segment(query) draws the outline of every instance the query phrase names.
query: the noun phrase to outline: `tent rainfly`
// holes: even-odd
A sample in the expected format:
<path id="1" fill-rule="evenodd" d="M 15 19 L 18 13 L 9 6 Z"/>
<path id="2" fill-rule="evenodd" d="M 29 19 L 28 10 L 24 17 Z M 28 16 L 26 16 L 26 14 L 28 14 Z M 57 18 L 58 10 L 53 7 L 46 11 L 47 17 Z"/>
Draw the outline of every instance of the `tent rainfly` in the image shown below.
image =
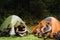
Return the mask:
<path id="1" fill-rule="evenodd" d="M 12 28 L 13 30 L 13 27 L 16 27 L 22 23 L 26 28 L 27 28 L 27 27 L 24 21 L 19 17 L 15 15 L 12 15 L 8 17 L 3 23 L 0 27 L 0 30 L 3 31 L 5 27 L 6 29 L 8 26 Z"/>
<path id="2" fill-rule="evenodd" d="M 40 28 L 41 29 L 42 28 L 41 23 L 43 26 L 47 26 L 46 25 L 48 22 L 49 24 L 52 28 L 52 30 L 50 34 L 50 37 L 53 38 L 53 33 L 58 32 L 60 29 L 60 23 L 56 18 L 52 17 L 48 17 L 46 18 L 39 23 L 35 28 L 33 28 L 32 32 L 33 34 L 36 30 L 36 29 Z"/>

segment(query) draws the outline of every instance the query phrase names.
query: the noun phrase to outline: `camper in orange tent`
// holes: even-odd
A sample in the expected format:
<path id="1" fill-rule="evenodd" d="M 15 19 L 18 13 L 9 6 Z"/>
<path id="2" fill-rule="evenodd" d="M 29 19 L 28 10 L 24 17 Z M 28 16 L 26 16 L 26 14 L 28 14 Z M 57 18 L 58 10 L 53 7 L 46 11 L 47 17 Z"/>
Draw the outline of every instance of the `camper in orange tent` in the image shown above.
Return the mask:
<path id="1" fill-rule="evenodd" d="M 60 29 L 60 23 L 56 18 L 52 17 L 48 17 L 43 20 L 34 28 L 33 29 L 32 31 L 33 35 L 35 31 L 36 33 L 36 28 L 37 30 L 40 26 L 40 29 L 45 26 L 47 25 L 48 22 L 49 24 L 48 25 L 51 27 L 51 31 L 49 35 L 50 35 L 51 38 L 53 38 L 53 33 L 58 32 Z M 42 23 L 42 27 L 41 28 L 41 24 L 40 23 Z"/>

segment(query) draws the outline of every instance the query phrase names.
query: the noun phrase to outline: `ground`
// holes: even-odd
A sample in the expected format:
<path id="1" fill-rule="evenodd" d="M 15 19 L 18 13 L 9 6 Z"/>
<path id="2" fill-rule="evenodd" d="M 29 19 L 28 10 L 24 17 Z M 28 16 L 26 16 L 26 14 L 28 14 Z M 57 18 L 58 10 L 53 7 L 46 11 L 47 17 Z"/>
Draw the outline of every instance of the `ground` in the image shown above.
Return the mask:
<path id="1" fill-rule="evenodd" d="M 6 37 L 0 37 L 0 40 L 45 40 L 43 38 L 38 38 L 38 37 L 31 34 L 23 37 L 14 36 Z M 29 31 L 31 32 L 34 26 L 28 26 Z M 54 40 L 49 38 L 48 38 L 46 40 Z"/>
<path id="2" fill-rule="evenodd" d="M 0 37 L 0 40 L 44 40 L 43 38 L 39 38 L 33 35 L 26 35 L 28 36 L 20 37 L 15 36 L 13 37 Z M 54 40 L 49 38 L 48 38 L 46 40 Z"/>

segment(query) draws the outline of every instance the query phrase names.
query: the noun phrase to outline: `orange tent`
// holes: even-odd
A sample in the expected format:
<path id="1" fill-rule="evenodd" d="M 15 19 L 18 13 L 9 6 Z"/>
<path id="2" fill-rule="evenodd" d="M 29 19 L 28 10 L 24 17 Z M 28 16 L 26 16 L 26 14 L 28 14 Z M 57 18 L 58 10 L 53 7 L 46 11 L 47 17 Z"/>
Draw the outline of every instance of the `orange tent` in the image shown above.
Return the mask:
<path id="1" fill-rule="evenodd" d="M 36 29 L 40 28 L 41 30 L 42 25 L 45 26 L 46 26 L 47 23 L 49 23 L 49 24 L 52 28 L 52 32 L 50 33 L 50 37 L 53 38 L 53 33 L 54 33 L 60 30 L 60 23 L 56 18 L 52 17 L 48 17 L 46 18 L 39 23 L 35 28 L 33 28 L 32 32 L 33 34 L 36 30 Z"/>

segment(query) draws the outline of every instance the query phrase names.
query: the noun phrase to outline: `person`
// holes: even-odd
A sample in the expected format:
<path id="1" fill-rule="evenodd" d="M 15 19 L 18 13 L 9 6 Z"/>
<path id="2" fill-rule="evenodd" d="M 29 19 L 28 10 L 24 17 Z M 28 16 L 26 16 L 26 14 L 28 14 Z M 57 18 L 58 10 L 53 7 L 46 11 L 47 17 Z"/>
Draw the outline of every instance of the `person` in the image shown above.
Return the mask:
<path id="1" fill-rule="evenodd" d="M 43 26 L 41 30 L 42 32 L 42 37 L 47 38 L 49 35 L 52 29 L 51 26 L 47 25 L 49 24 L 48 22 L 44 28 Z"/>
<path id="2" fill-rule="evenodd" d="M 24 27 L 26 26 L 23 26 L 19 25 L 16 29 L 16 34 L 20 36 L 24 36 L 28 34 L 28 32 L 26 28 Z"/>

